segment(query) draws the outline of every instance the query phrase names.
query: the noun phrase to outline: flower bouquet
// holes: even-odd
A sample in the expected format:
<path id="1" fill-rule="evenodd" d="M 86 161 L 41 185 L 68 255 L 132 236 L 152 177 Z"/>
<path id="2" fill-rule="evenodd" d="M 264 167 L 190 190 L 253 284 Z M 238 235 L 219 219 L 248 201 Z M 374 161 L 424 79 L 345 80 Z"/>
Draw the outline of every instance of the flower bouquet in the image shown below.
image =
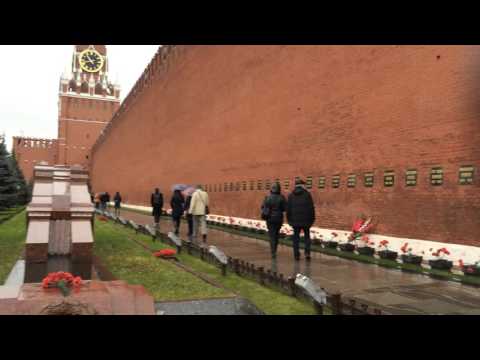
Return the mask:
<path id="1" fill-rule="evenodd" d="M 82 284 L 82 280 L 80 276 L 74 277 L 71 273 L 65 272 L 57 272 L 53 273 L 49 273 L 42 281 L 42 286 L 44 289 L 53 288 L 57 288 L 61 291 L 63 296 L 65 297 L 69 295 L 71 291 L 71 288 L 79 288 Z"/>
<path id="2" fill-rule="evenodd" d="M 373 247 L 375 244 L 374 242 L 370 241 L 369 237 L 367 235 L 363 235 L 360 240 L 356 240 L 360 242 L 360 243 L 356 248 L 357 252 L 361 255 L 373 256 L 375 252 L 375 248 Z"/>
<path id="3" fill-rule="evenodd" d="M 372 218 L 368 218 L 363 215 L 361 215 L 354 223 L 352 228 L 352 232 L 348 238 L 349 241 L 353 242 L 353 241 L 361 239 L 365 234 L 372 230 L 373 226 L 374 226 Z"/>
<path id="4" fill-rule="evenodd" d="M 336 232 L 332 232 L 331 235 L 331 237 L 327 240 L 322 243 L 328 248 L 334 248 L 336 249 L 338 245 L 338 241 L 337 239 L 338 235 Z"/>
<path id="5" fill-rule="evenodd" d="M 382 240 L 379 244 L 379 248 L 378 255 L 381 257 L 379 258 L 390 260 L 396 260 L 397 256 L 398 258 L 398 253 L 394 251 L 389 250 L 388 247 L 389 242 L 386 240 Z"/>
<path id="6" fill-rule="evenodd" d="M 444 258 L 445 255 L 450 255 L 450 253 L 446 248 L 442 248 L 437 250 L 437 251 L 432 253 L 432 257 L 433 256 L 437 258 L 433 260 L 429 260 L 429 265 L 430 265 L 432 269 L 445 270 L 449 271 L 453 266 L 453 262 L 445 259 Z"/>
<path id="7" fill-rule="evenodd" d="M 459 260 L 459 265 L 461 269 L 465 276 L 466 275 L 479 276 L 480 274 L 480 261 L 478 261 L 473 264 L 464 264 L 462 259 Z"/>
<path id="8" fill-rule="evenodd" d="M 165 259 L 175 259 L 176 251 L 172 249 L 164 249 L 159 251 L 158 251 L 153 254 L 156 258 L 157 257 Z"/>
<path id="9" fill-rule="evenodd" d="M 405 243 L 400 249 L 402 252 L 401 259 L 403 263 L 407 264 L 411 264 L 420 266 L 422 262 L 423 258 L 422 256 L 414 255 L 413 256 L 412 249 L 413 248 L 408 248 L 408 243 Z"/>

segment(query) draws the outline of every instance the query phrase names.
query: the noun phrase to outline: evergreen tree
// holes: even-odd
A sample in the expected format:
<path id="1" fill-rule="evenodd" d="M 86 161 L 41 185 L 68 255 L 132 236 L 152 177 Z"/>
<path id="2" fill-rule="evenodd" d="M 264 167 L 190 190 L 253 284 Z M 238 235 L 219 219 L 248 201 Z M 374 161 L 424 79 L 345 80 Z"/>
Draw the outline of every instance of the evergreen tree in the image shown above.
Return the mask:
<path id="1" fill-rule="evenodd" d="M 18 190 L 17 193 L 17 205 L 24 205 L 30 202 L 31 194 L 30 186 L 26 182 L 22 171 L 19 166 L 17 161 L 15 151 L 10 158 L 11 168 L 15 181 L 15 185 Z"/>
<path id="2" fill-rule="evenodd" d="M 9 155 L 6 148 L 4 136 L 0 136 L 0 210 L 4 210 L 9 208 L 15 205 L 17 201 L 17 195 L 16 180 L 11 171 Z"/>

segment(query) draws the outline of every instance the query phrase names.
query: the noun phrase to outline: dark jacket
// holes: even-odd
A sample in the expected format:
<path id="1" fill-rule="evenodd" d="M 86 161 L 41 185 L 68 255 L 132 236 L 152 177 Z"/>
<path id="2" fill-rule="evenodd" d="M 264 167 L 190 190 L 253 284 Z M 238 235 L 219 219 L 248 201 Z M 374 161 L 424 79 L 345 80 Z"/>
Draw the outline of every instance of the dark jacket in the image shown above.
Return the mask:
<path id="1" fill-rule="evenodd" d="M 122 200 L 121 196 L 118 194 L 116 194 L 114 198 L 115 207 L 118 208 L 120 207 Z"/>
<path id="2" fill-rule="evenodd" d="M 179 192 L 175 192 L 171 199 L 170 203 L 172 211 L 172 217 L 175 218 L 180 218 L 182 215 L 184 211 L 184 204 L 185 202 L 183 197 Z"/>
<path id="3" fill-rule="evenodd" d="M 192 197 L 191 194 L 189 197 L 188 195 L 185 201 L 184 208 L 185 211 L 187 211 L 187 218 L 193 216 L 190 214 L 188 214 L 188 210 L 189 210 Z"/>
<path id="4" fill-rule="evenodd" d="M 158 192 L 160 193 L 153 193 L 151 196 L 151 206 L 154 208 L 158 208 L 162 209 L 163 207 L 163 197 L 162 193 Z"/>
<path id="5" fill-rule="evenodd" d="M 287 202 L 284 196 L 280 192 L 280 188 L 274 184 L 272 187 L 271 194 L 265 198 L 263 206 L 269 209 L 270 217 L 265 220 L 269 223 L 282 224 L 283 222 L 283 214 L 286 210 Z"/>
<path id="6" fill-rule="evenodd" d="M 315 210 L 313 202 L 311 195 L 307 190 L 300 186 L 297 186 L 288 197 L 287 208 L 287 220 L 290 226 L 295 227 L 308 227 L 312 226 L 315 221 Z"/>

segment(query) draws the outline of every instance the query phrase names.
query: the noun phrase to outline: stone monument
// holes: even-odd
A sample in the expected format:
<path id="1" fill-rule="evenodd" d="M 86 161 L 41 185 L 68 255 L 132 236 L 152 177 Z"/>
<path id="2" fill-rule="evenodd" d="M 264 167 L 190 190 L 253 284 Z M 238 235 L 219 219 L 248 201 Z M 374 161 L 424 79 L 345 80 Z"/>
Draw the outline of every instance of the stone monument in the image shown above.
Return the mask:
<path id="1" fill-rule="evenodd" d="M 62 166 L 41 166 L 34 167 L 34 184 L 31 202 L 27 208 L 27 233 L 25 253 L 26 266 L 25 277 L 25 283 L 40 282 L 47 273 L 55 271 L 67 271 L 86 279 L 90 279 L 92 268 L 93 234 L 94 208 L 88 190 L 88 173 L 79 166 L 66 167 Z"/>

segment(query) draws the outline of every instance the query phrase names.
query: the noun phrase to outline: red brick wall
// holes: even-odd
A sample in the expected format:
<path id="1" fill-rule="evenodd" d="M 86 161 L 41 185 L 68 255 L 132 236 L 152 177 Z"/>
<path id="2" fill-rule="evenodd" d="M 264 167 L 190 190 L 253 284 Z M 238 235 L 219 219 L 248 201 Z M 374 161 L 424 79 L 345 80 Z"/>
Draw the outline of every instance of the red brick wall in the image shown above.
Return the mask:
<path id="1" fill-rule="evenodd" d="M 479 188 L 480 152 L 479 94 L 480 86 L 480 46 L 190 46 L 180 47 L 162 62 L 159 55 L 153 61 L 146 81 L 142 78 L 114 118 L 109 130 L 94 147 L 91 172 L 94 191 L 120 192 L 130 204 L 148 204 L 150 191 L 157 186 L 170 198 L 170 186 L 175 183 L 220 184 L 241 181 L 283 179 L 313 176 L 318 227 L 348 229 L 359 211 L 378 217 L 380 222 L 376 232 L 388 235 L 478 245 L 480 203 Z M 258 218 L 260 203 L 267 191 L 210 192 L 212 213 Z M 458 172 L 461 165 L 474 165 L 476 172 L 473 185 L 458 185 Z M 430 169 L 434 166 L 444 167 L 444 184 L 437 187 L 430 185 Z M 409 167 L 418 169 L 418 185 L 413 187 L 405 187 L 405 172 Z M 383 185 L 383 170 L 395 170 L 395 186 L 388 188 Z M 363 186 L 363 172 L 374 171 L 375 183 L 371 189 Z M 357 174 L 356 188 L 346 188 L 347 174 Z M 341 175 L 341 187 L 332 189 L 332 175 Z M 326 176 L 326 189 L 317 189 L 318 176 Z"/>
<path id="2" fill-rule="evenodd" d="M 51 165 L 55 164 L 57 160 L 57 141 L 50 139 L 41 139 L 29 138 L 13 137 L 13 150 L 16 154 L 17 161 L 23 173 L 26 180 L 30 181 L 33 176 L 33 168 L 40 162 L 44 161 Z"/>

